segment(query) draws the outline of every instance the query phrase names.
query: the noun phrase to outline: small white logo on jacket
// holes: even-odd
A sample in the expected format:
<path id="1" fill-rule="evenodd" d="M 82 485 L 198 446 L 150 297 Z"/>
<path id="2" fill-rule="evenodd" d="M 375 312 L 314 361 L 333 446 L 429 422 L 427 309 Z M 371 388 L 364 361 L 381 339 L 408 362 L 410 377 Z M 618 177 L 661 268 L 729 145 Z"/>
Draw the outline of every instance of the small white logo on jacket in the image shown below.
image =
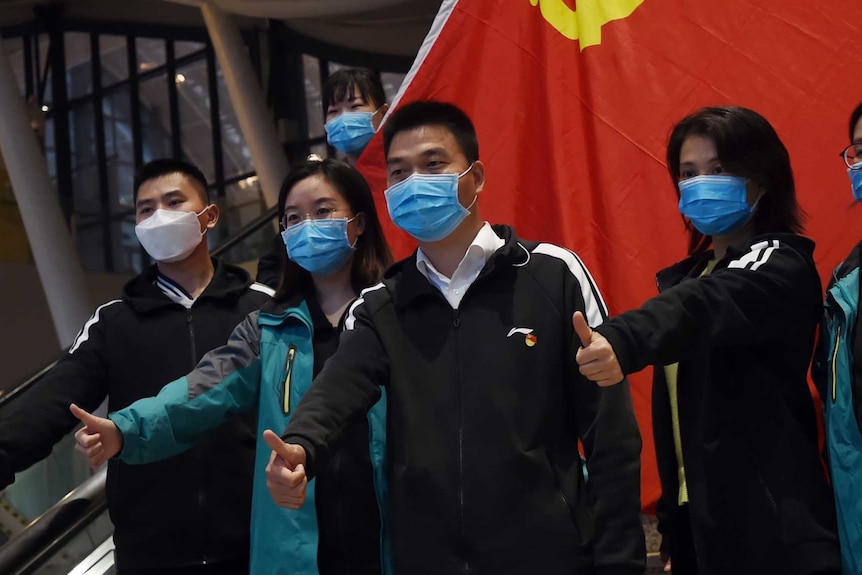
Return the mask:
<path id="1" fill-rule="evenodd" d="M 512 336 L 516 334 L 525 334 L 525 344 L 529 347 L 535 346 L 537 342 L 537 338 L 535 334 L 533 334 L 533 328 L 512 328 L 507 335 L 507 338 Z"/>

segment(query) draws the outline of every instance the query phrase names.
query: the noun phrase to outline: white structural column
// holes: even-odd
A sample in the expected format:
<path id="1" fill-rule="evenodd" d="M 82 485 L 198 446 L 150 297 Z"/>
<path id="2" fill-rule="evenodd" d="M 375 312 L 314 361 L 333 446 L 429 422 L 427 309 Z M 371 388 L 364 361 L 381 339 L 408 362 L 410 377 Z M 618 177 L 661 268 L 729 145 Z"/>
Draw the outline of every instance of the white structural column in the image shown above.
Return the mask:
<path id="1" fill-rule="evenodd" d="M 201 2 L 200 7 L 217 57 L 223 71 L 231 101 L 236 112 L 242 133 L 249 148 L 267 205 L 274 206 L 277 202 L 279 189 L 289 169 L 288 163 L 278 139 L 274 124 L 269 115 L 264 96 L 255 74 L 237 26 L 230 16 L 211 1 Z"/>
<path id="2" fill-rule="evenodd" d="M 62 347 L 69 347 L 80 329 L 91 313 L 88 294 L 80 261 L 74 247 L 47 169 L 47 164 L 35 134 L 31 128 L 29 115 L 5 51 L 0 49 L 0 148 L 22 218 L 59 341 Z"/>

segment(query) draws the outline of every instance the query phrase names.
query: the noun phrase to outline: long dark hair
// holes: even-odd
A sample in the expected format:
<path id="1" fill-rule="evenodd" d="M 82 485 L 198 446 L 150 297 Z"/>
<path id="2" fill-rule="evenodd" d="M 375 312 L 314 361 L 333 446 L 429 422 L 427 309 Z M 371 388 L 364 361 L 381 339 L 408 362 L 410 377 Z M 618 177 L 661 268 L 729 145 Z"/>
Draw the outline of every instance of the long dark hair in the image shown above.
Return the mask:
<path id="1" fill-rule="evenodd" d="M 862 116 L 862 103 L 860 103 L 853 111 L 851 114 L 849 124 L 849 142 L 853 143 L 855 129 L 856 125 Z"/>
<path id="2" fill-rule="evenodd" d="M 804 214 L 797 201 L 793 174 L 788 153 L 774 129 L 764 117 L 752 110 L 740 107 L 708 107 L 700 110 L 682 120 L 672 129 L 667 149 L 667 165 L 679 199 L 680 153 L 684 142 L 691 136 L 703 136 L 714 142 L 722 167 L 729 173 L 752 180 L 761 186 L 765 192 L 761 197 L 752 219 L 752 227 L 756 235 L 775 232 L 802 233 Z M 707 251 L 713 239 L 698 232 L 688 219 L 682 217 L 689 234 L 689 255 Z"/>
<path id="3" fill-rule="evenodd" d="M 291 189 L 299 182 L 316 175 L 320 175 L 333 186 L 348 204 L 355 215 L 364 214 L 364 231 L 357 239 L 351 267 L 351 286 L 356 293 L 380 281 L 386 268 L 392 263 L 392 256 L 382 231 L 375 207 L 374 200 L 369 187 L 362 175 L 346 163 L 336 159 L 308 159 L 291 171 L 282 184 L 278 198 L 279 222 L 283 219 L 286 200 Z M 274 298 L 278 302 L 286 301 L 299 292 L 313 289 L 311 274 L 287 257 L 286 250 L 283 254 L 282 277 Z"/>

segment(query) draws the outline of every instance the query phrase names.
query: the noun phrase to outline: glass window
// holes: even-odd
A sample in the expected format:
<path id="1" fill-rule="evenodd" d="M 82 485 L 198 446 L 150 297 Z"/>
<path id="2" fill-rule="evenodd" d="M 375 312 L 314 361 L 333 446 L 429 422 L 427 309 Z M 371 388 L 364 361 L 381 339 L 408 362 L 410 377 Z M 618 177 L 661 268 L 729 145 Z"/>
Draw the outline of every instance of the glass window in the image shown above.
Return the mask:
<path id="1" fill-rule="evenodd" d="M 204 58 L 177 70 L 177 82 L 182 148 L 184 157 L 202 170 L 208 182 L 213 183 L 215 179 L 214 152 L 212 143 L 211 106 L 208 88 L 207 62 Z M 229 99 L 225 104 L 230 107 Z"/>
<path id="2" fill-rule="evenodd" d="M 38 41 L 35 46 L 35 51 L 34 58 L 38 65 L 38 77 L 41 78 L 46 68 L 50 42 L 50 37 L 46 34 L 38 34 Z"/>
<path id="3" fill-rule="evenodd" d="M 174 41 L 174 50 L 175 58 L 180 58 L 193 53 L 201 51 L 205 49 L 205 44 L 200 42 Z"/>
<path id="4" fill-rule="evenodd" d="M 166 64 L 166 57 L 165 40 L 161 39 L 145 38 L 136 38 L 136 49 L 137 61 L 139 72 L 145 72 Z"/>
<path id="5" fill-rule="evenodd" d="M 406 74 L 386 72 L 380 74 L 386 96 L 387 102 L 392 103 L 405 78 Z"/>
<path id="6" fill-rule="evenodd" d="M 313 138 L 325 136 L 324 124 L 325 120 L 322 108 L 322 84 L 320 76 L 320 67 L 319 60 L 315 57 L 303 54 L 303 64 L 306 108 L 308 131 L 308 138 Z"/>
<path id="7" fill-rule="evenodd" d="M 143 145 L 143 159 L 145 163 L 154 159 L 172 156 L 170 117 L 167 83 L 167 76 L 163 73 L 140 83 L 139 87 L 141 120 Z"/>
<path id="8" fill-rule="evenodd" d="M 71 164 L 75 212 L 80 216 L 85 215 L 98 215 L 101 211 L 101 202 L 95 139 L 94 107 L 92 101 L 71 110 L 69 116 Z"/>
<path id="9" fill-rule="evenodd" d="M 251 176 L 227 186 L 225 200 L 219 202 L 221 210 L 221 217 L 219 225 L 223 225 L 227 228 L 226 237 L 232 236 L 245 226 L 263 213 L 266 209 L 265 203 L 257 176 Z M 242 242 L 224 253 L 223 257 L 228 261 L 234 263 L 252 262 L 257 260 L 271 249 L 273 239 L 275 232 L 275 225 L 267 225 L 247 238 Z M 217 246 L 210 244 L 211 248 Z"/>
<path id="10" fill-rule="evenodd" d="M 241 131 L 237 117 L 230 98 L 221 68 L 217 64 L 217 77 L 220 119 L 222 134 L 222 147 L 224 166 L 224 175 L 227 180 L 236 175 L 254 171 L 251 155 Z"/>
<path id="11" fill-rule="evenodd" d="M 107 87 L 128 78 L 128 58 L 126 37 L 122 36 L 100 35 L 99 40 L 101 71 L 102 76 L 101 81 L 103 87 Z"/>
<path id="12" fill-rule="evenodd" d="M 128 86 L 124 86 L 105 97 L 102 104 L 104 123 L 107 165 L 108 187 L 112 213 L 122 213 L 133 209 L 133 183 L 135 167 L 134 152 L 131 123 L 130 94 Z"/>
<path id="13" fill-rule="evenodd" d="M 330 76 L 335 72 L 344 69 L 348 69 L 352 67 L 350 66 L 334 62 L 328 62 L 328 72 Z"/>
<path id="14" fill-rule="evenodd" d="M 45 155 L 49 174 L 53 181 L 55 189 L 56 191 L 56 178 L 57 174 L 56 169 L 56 155 L 54 121 L 51 117 L 45 119 L 44 128 L 44 137 L 43 148 Z"/>
<path id="15" fill-rule="evenodd" d="M 66 72 L 67 92 L 67 99 L 73 99 L 92 93 L 92 71 L 90 45 L 90 37 L 89 33 L 71 32 L 65 32 L 64 39 Z"/>
<path id="16" fill-rule="evenodd" d="M 141 272 L 149 263 L 149 258 L 140 246 L 135 233 L 135 216 L 131 212 L 120 218 L 113 218 L 111 222 L 111 237 L 113 248 L 113 254 L 114 272 L 136 274 Z"/>

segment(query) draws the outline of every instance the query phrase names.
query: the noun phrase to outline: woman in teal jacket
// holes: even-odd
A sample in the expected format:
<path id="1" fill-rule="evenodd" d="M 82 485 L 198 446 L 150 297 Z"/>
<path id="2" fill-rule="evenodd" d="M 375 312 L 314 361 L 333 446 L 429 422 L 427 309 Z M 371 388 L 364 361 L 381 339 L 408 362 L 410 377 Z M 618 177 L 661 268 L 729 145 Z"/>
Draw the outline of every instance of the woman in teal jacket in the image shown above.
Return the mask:
<path id="1" fill-rule="evenodd" d="M 852 359 L 862 357 L 862 340 L 857 332 L 857 321 L 860 297 L 860 262 L 862 258 L 862 241 L 852 249 L 844 262 L 835 269 L 826 293 L 825 316 L 820 339 L 812 368 L 813 375 L 825 407 L 825 421 L 828 458 L 835 497 L 842 562 L 842 574 L 847 575 L 862 575 L 862 464 L 862 361 Z M 855 200 L 862 203 L 862 103 L 851 114 L 849 129 L 850 144 L 842 151 Z"/>
<path id="2" fill-rule="evenodd" d="M 102 420 L 73 407 L 73 411 L 87 425 L 76 434 L 79 446 L 95 467 L 117 454 L 126 463 L 145 463 L 169 457 L 187 449 L 232 413 L 258 409 L 258 448 L 256 456 L 251 524 L 251 571 L 252 575 L 299 574 L 339 575 L 346 572 L 373 575 L 381 574 L 381 514 L 383 463 L 385 448 L 385 397 L 369 411 L 368 418 L 352 423 L 347 445 L 331 457 L 327 470 L 307 485 L 307 496 L 316 502 L 295 513 L 274 504 L 267 490 L 265 472 L 271 450 L 260 439 L 266 429 L 284 430 L 296 405 L 337 345 L 338 334 L 348 307 L 362 289 L 378 282 L 392 259 L 380 227 L 370 190 L 361 175 L 342 161 L 312 157 L 287 177 L 280 192 L 281 221 L 287 256 L 280 285 L 272 302 L 248 316 L 234 331 L 226 345 L 207 353 L 192 373 L 165 386 L 157 397 L 142 399 Z"/>

